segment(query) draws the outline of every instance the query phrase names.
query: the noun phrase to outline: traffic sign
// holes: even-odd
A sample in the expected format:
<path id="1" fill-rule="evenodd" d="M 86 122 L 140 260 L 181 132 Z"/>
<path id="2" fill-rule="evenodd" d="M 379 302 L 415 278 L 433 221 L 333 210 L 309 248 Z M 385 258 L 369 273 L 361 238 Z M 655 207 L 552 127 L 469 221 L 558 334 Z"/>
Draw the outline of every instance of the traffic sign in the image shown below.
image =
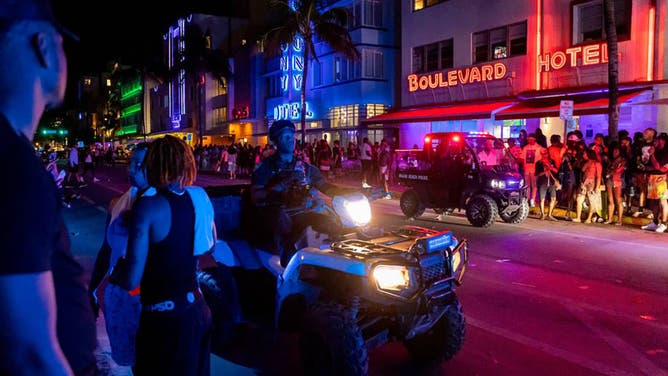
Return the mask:
<path id="1" fill-rule="evenodd" d="M 560 118 L 566 120 L 571 120 L 573 116 L 573 112 L 574 102 L 571 100 L 561 100 L 560 103 Z"/>

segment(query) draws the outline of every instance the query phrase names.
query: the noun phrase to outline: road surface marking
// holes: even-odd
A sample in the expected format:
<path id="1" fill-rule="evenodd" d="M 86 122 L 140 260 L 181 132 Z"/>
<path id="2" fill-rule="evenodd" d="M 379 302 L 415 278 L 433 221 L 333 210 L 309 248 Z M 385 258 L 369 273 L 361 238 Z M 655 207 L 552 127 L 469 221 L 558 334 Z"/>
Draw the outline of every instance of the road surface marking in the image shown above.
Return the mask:
<path id="1" fill-rule="evenodd" d="M 593 332 L 597 335 L 611 347 L 617 351 L 619 355 L 637 368 L 646 375 L 651 376 L 655 376 L 666 375 L 666 373 L 651 361 L 645 357 L 643 353 L 639 351 L 633 346 L 611 331 L 598 323 L 592 316 L 582 309 L 568 304 L 566 307 L 573 315 Z"/>
<path id="2" fill-rule="evenodd" d="M 466 322 L 468 324 L 498 336 L 506 338 L 525 346 L 539 350 L 551 356 L 562 359 L 579 366 L 604 375 L 620 375 L 629 376 L 633 374 L 614 368 L 602 363 L 554 346 L 544 342 L 517 333 L 513 331 L 497 327 L 493 325 L 466 315 Z"/>
<path id="3" fill-rule="evenodd" d="M 606 314 L 614 317 L 623 318 L 629 321 L 656 328 L 657 329 L 668 331 L 668 325 L 660 322 L 642 319 L 642 318 L 632 314 L 622 313 L 615 309 L 604 308 L 597 305 L 577 301 L 561 296 L 541 291 L 540 289 L 530 288 L 515 284 L 513 291 L 522 293 L 528 295 L 552 300 L 564 305 L 579 307 L 579 308 Z M 508 287 L 508 283 L 500 282 L 494 279 L 482 277 L 478 274 L 466 274 L 467 279 L 474 279 L 483 283 L 496 285 L 503 291 L 507 291 Z"/>

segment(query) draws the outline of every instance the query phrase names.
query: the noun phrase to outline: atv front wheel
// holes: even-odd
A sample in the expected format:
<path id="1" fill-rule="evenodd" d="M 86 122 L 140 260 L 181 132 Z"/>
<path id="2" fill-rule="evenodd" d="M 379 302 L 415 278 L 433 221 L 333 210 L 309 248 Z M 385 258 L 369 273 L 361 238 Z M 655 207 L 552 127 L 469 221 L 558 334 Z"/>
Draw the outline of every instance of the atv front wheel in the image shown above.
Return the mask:
<path id="1" fill-rule="evenodd" d="M 414 358 L 421 361 L 430 362 L 451 359 L 461 350 L 465 335 L 465 319 L 463 314 L 461 305 L 456 298 L 448 307 L 442 318 L 428 331 L 409 340 L 404 340 L 404 345 Z"/>
<path id="2" fill-rule="evenodd" d="M 309 375 L 366 375 L 368 371 L 368 363 L 367 352 L 361 332 L 357 324 L 356 319 L 350 310 L 339 304 L 331 302 L 317 302 L 310 306 L 304 317 L 300 340 L 300 347 L 304 374 Z"/>
<path id="3" fill-rule="evenodd" d="M 519 208 L 513 212 L 510 213 L 502 212 L 499 213 L 502 220 L 507 223 L 516 224 L 522 223 L 528 216 L 530 210 L 527 199 L 523 198 L 521 202 Z"/>
<path id="4" fill-rule="evenodd" d="M 419 217 L 425 212 L 425 208 L 417 191 L 411 189 L 406 191 L 401 195 L 400 202 L 400 207 L 403 213 L 407 218 L 412 219 Z"/>
<path id="5" fill-rule="evenodd" d="M 480 194 L 472 197 L 469 202 L 466 209 L 467 220 L 475 227 L 490 227 L 495 221 L 498 213 L 498 209 L 496 203 L 490 196 Z"/>

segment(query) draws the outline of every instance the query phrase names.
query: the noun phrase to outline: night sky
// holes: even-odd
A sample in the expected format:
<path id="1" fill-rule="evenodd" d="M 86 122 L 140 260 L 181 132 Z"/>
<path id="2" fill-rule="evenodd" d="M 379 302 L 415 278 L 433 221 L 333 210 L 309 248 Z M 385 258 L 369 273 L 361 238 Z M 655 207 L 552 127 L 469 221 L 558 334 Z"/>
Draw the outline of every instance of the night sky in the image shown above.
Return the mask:
<path id="1" fill-rule="evenodd" d="M 118 58 L 123 64 L 141 65 L 150 61 L 152 56 L 161 54 L 162 36 L 177 19 L 191 13 L 204 13 L 218 15 L 246 16 L 248 12 L 247 2 L 242 0 L 187 0 L 181 4 L 173 2 L 149 0 L 115 0 L 104 3 L 79 0 L 52 0 L 55 14 L 62 23 L 80 37 L 80 42 L 66 42 L 66 49 L 69 67 L 69 80 L 68 97 L 74 95 L 77 79 L 80 75 L 104 71 L 107 63 Z M 139 10 L 139 6 L 147 10 Z"/>

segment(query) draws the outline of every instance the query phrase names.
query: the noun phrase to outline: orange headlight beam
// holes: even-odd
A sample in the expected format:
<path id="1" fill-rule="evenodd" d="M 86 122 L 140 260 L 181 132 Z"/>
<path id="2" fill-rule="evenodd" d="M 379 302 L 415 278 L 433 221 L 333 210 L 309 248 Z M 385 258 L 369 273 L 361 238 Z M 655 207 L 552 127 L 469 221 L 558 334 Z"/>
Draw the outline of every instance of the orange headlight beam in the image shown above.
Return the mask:
<path id="1" fill-rule="evenodd" d="M 652 6 L 649 11 L 648 34 L 647 57 L 648 60 L 647 65 L 647 80 L 650 81 L 653 79 L 653 70 L 654 56 L 655 34 L 655 14 L 656 10 L 654 6 Z"/>

